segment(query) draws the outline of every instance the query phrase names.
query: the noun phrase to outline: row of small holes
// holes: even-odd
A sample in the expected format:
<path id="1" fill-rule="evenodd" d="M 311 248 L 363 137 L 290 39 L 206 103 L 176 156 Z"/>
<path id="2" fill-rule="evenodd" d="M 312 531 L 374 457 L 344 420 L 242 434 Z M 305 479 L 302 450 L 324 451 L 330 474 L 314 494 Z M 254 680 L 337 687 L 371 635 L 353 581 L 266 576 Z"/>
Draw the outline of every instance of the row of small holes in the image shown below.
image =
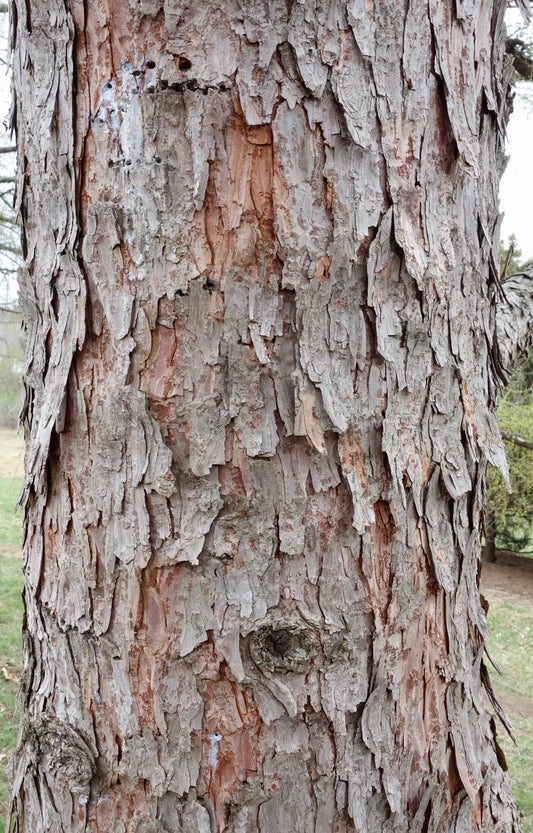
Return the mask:
<path id="1" fill-rule="evenodd" d="M 186 72 L 192 68 L 192 64 L 187 58 L 183 57 L 183 56 L 179 58 L 178 63 L 179 69 Z M 155 69 L 156 63 L 152 60 L 146 61 L 146 69 Z M 135 70 L 131 73 L 135 76 L 141 75 L 141 70 Z M 111 89 L 112 84 L 109 82 L 104 85 L 104 89 Z"/>

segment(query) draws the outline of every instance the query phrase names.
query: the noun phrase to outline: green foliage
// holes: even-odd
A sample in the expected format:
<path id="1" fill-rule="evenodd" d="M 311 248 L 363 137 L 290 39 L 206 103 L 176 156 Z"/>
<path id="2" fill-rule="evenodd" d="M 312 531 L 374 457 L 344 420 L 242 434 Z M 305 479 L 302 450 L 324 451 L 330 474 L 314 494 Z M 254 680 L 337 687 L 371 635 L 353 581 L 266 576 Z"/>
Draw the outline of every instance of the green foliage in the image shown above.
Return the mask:
<path id="1" fill-rule="evenodd" d="M 508 238 L 506 243 L 500 241 L 500 261 L 502 272 L 505 270 L 506 278 L 532 266 L 532 261 L 522 261 L 522 251 L 518 248 L 516 235 L 511 234 Z"/>
<path id="2" fill-rule="evenodd" d="M 533 542 L 533 526 L 531 522 L 531 508 L 533 504 L 533 451 L 512 441 L 511 437 L 518 437 L 533 443 L 533 352 L 519 364 L 500 400 L 496 415 L 504 440 L 509 467 L 511 490 L 510 493 L 500 473 L 494 469 L 489 470 L 487 482 L 486 515 L 486 537 L 496 537 L 496 548 L 520 551 L 530 547 Z M 515 247 L 516 238 L 512 234 L 506 246 L 500 246 L 502 272 L 507 263 L 507 276 L 531 267 L 529 263 L 522 263 L 520 250 Z"/>
<path id="3" fill-rule="evenodd" d="M 506 44 L 506 52 L 513 57 L 514 81 L 529 81 L 533 80 L 533 29 L 531 24 L 525 23 L 521 15 L 515 16 L 507 14 L 506 18 L 508 33 Z"/>
<path id="4" fill-rule="evenodd" d="M 510 493 L 500 473 L 491 467 L 488 477 L 487 502 L 487 516 L 496 535 L 497 548 L 518 551 L 529 546 L 533 539 L 533 530 L 531 526 L 531 508 L 533 504 L 533 451 L 518 445 L 510 440 L 504 440 L 510 472 L 511 491 Z M 533 443 L 533 404 L 530 390 L 526 390 L 510 386 L 498 406 L 497 417 L 500 429 L 505 435 L 518 436 Z M 520 370 L 517 375 L 527 372 Z"/>

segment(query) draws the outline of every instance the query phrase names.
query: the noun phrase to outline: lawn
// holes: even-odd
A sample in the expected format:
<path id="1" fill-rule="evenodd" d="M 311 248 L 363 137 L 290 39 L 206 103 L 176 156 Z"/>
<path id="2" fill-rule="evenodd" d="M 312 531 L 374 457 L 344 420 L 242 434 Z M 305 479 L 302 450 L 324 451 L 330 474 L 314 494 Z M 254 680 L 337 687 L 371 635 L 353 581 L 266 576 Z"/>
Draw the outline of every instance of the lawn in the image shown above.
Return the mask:
<path id="1" fill-rule="evenodd" d="M 489 625 L 491 629 L 490 651 L 503 673 L 502 678 L 492 671 L 492 681 L 511 719 L 518 746 L 516 748 L 502 728 L 498 727 L 498 740 L 506 755 L 514 796 L 522 816 L 522 833 L 533 833 L 533 613 L 533 608 L 519 607 L 513 604 L 491 600 L 489 615 Z"/>
<path id="2" fill-rule="evenodd" d="M 15 705 L 18 678 L 21 668 L 21 650 L 20 629 L 22 617 L 20 548 L 22 539 L 20 513 L 14 515 L 14 508 L 18 497 L 22 473 L 23 441 L 14 432 L 0 431 L 0 832 L 4 827 L 8 798 L 8 786 L 4 771 L 9 756 L 16 742 L 18 720 Z M 492 677 L 496 690 L 502 697 L 511 716 L 518 743 L 516 748 L 506 736 L 502 728 L 498 728 L 498 740 L 506 755 L 515 798 L 522 814 L 523 833 L 533 833 L 533 643 L 533 592 L 532 606 L 527 608 L 490 598 L 489 624 L 492 632 L 490 643 L 491 652 L 505 674 L 500 678 L 493 672 Z"/>
<path id="3" fill-rule="evenodd" d="M 19 494 L 23 469 L 23 439 L 12 431 L 0 431 L 0 830 L 3 830 L 8 800 L 8 783 L 4 773 L 8 758 L 16 743 L 18 727 L 18 716 L 16 712 L 16 697 L 21 667 L 21 643 L 20 632 L 22 617 L 21 583 L 21 556 L 22 532 L 20 511 L 15 514 L 15 508 Z"/>
<path id="4" fill-rule="evenodd" d="M 9 756 L 16 744 L 18 725 L 18 715 L 16 709 L 16 698 L 21 667 L 21 647 L 20 630 L 22 618 L 21 579 L 21 559 L 19 554 L 11 554 L 2 549 L 0 555 L 0 727 L 0 830 L 3 830 L 9 794 L 9 789 L 5 771 Z"/>

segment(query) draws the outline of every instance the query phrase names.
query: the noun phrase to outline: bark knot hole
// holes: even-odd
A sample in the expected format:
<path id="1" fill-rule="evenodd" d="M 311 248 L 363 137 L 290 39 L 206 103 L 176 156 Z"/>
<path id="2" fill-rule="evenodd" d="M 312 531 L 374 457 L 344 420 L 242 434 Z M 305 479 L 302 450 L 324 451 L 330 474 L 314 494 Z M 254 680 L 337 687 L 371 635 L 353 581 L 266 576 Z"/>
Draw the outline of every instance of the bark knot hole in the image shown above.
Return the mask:
<path id="1" fill-rule="evenodd" d="M 180 56 L 178 60 L 178 66 L 180 70 L 185 72 L 190 70 L 192 68 L 192 64 L 190 60 L 183 56 Z"/>
<path id="2" fill-rule="evenodd" d="M 91 783 L 96 770 L 95 760 L 92 751 L 79 732 L 67 723 L 53 718 L 43 718 L 32 724 L 26 736 L 32 750 L 32 758 L 54 777 L 57 789 L 65 790 L 79 797 L 79 803 L 83 805 L 89 797 Z"/>
<path id="3" fill-rule="evenodd" d="M 287 626 L 275 625 L 261 627 L 249 636 L 249 645 L 250 655 L 254 663 L 263 671 L 278 673 L 302 673 L 309 662 L 317 653 L 316 639 L 306 630 L 297 626 Z"/>

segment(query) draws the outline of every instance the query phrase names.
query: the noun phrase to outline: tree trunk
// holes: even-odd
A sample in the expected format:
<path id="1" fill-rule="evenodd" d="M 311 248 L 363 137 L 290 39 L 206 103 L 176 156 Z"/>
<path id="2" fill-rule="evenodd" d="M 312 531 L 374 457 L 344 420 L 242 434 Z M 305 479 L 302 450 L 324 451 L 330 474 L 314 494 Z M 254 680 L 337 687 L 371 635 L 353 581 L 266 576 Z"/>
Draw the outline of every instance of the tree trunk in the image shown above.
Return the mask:
<path id="1" fill-rule="evenodd" d="M 485 542 L 484 551 L 486 560 L 490 563 L 496 563 L 497 559 L 496 552 L 496 519 L 494 513 L 486 510 L 485 517 Z"/>
<path id="2" fill-rule="evenodd" d="M 498 305 L 496 317 L 496 347 L 495 356 L 499 374 L 505 382 L 508 378 L 518 360 L 529 353 L 533 347 L 533 272 L 529 271 L 514 274 L 501 285 L 502 302 Z M 508 436 L 504 438 L 523 445 L 525 441 Z M 532 443 L 525 447 L 533 447 Z"/>
<path id="3" fill-rule="evenodd" d="M 234 0 L 188 3 L 171 0 L 11 0 L 19 164 L 18 204 L 24 223 L 22 293 L 28 332 L 24 670 L 22 727 L 14 769 L 13 803 L 16 833 L 224 833 L 443 833 L 447 831 L 519 831 L 518 818 L 481 696 L 486 620 L 479 593 L 481 509 L 487 462 L 506 468 L 493 412 L 498 183 L 508 94 L 501 2 Z"/>

